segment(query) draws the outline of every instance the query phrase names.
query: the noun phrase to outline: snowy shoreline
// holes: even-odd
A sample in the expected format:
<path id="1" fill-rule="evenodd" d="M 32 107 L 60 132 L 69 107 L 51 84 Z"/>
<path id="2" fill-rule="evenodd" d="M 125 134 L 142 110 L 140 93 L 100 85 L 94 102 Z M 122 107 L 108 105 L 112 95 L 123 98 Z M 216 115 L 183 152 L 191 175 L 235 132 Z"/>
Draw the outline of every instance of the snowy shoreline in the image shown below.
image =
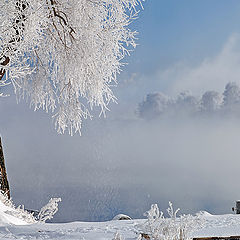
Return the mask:
<path id="1" fill-rule="evenodd" d="M 60 239 L 68 239 L 105 240 L 112 240 L 117 232 L 126 240 L 132 240 L 137 238 L 141 232 L 141 225 L 146 222 L 146 219 L 139 219 L 135 220 L 128 220 L 120 221 L 116 220 L 105 222 L 84 222 L 58 223 L 39 223 L 20 226 L 6 224 L 5 226 L 0 227 L 0 239 L 53 239 L 51 240 Z M 203 216 L 206 222 L 205 227 L 193 233 L 192 237 L 227 237 L 240 235 L 240 216 L 231 214 L 225 215 L 210 215 L 208 216 Z"/>

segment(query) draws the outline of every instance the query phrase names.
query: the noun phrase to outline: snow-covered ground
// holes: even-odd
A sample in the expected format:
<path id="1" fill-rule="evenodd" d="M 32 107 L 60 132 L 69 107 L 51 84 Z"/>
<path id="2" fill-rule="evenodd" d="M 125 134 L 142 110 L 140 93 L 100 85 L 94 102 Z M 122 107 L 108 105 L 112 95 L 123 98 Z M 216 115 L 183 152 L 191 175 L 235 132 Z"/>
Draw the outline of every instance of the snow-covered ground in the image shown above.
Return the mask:
<path id="1" fill-rule="evenodd" d="M 20 225 L 25 225 L 29 224 L 25 221 L 21 219 L 14 216 L 17 211 L 17 210 L 8 206 L 7 206 L 0 201 L 0 226 L 4 226 L 9 224 Z"/>
<path id="2" fill-rule="evenodd" d="M 116 220 L 116 221 L 90 223 L 84 222 L 78 222 L 59 224 L 36 224 L 21 226 L 8 225 L 0 227 L 0 239 L 61 239 L 67 240 L 70 239 L 84 240 L 82 239 L 96 240 L 113 239 L 116 232 L 119 232 L 121 236 L 127 239 L 137 239 L 139 231 L 138 226 L 143 220 L 134 220 L 120 221 Z"/>
<path id="3" fill-rule="evenodd" d="M 104 222 L 78 222 L 59 224 L 53 224 L 41 223 L 25 225 L 16 225 L 8 223 L 4 224 L 1 218 L 0 239 L 62 239 L 69 240 L 67 239 L 90 240 L 112 240 L 117 231 L 122 237 L 127 240 L 133 240 L 137 238 L 141 232 L 141 225 L 147 220 L 133 220 L 117 221 L 119 220 Z M 198 231 L 193 234 L 194 237 L 225 236 L 229 236 L 240 235 L 240 216 L 236 215 L 223 215 L 215 216 L 209 215 L 206 219 L 207 225 L 206 227 Z M 15 222 L 18 224 L 19 222 Z"/>
<path id="4" fill-rule="evenodd" d="M 41 223 L 27 224 L 25 221 L 13 216 L 13 211 L 16 211 L 10 207 L 6 206 L 0 201 L 0 239 L 37 239 L 41 240 L 43 239 L 66 240 L 71 239 L 84 240 L 112 240 L 117 233 L 121 234 L 122 239 L 129 240 L 137 239 L 140 233 L 143 233 L 142 226 L 146 221 L 146 219 L 136 220 L 116 220 L 105 222 L 77 222 L 57 224 Z M 235 215 L 231 214 L 227 215 L 212 215 L 206 212 L 200 215 L 205 223 L 203 228 L 193 233 L 192 237 L 228 236 L 233 236 L 240 235 L 240 215 Z"/>
<path id="5" fill-rule="evenodd" d="M 232 214 L 220 215 L 216 215 L 206 214 L 201 217 L 203 217 L 205 221 L 204 228 L 201 229 L 193 233 L 194 238 L 195 237 L 221 237 L 240 236 L 240 215 Z"/>

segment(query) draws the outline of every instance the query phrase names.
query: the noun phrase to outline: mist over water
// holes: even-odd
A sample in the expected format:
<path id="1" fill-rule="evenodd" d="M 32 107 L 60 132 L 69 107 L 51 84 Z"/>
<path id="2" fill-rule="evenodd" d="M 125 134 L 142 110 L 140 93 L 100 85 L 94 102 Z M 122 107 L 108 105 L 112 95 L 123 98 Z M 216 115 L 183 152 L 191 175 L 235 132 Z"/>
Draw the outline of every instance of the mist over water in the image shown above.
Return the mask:
<path id="1" fill-rule="evenodd" d="M 13 200 L 17 204 L 23 204 L 28 208 L 38 209 L 48 201 L 50 197 L 62 197 L 59 210 L 53 222 L 64 222 L 77 220 L 92 221 L 99 221 L 108 220 L 118 213 L 124 213 L 136 218 L 142 218 L 144 212 L 148 210 L 152 203 L 158 203 L 161 210 L 165 210 L 169 200 L 173 202 L 175 207 L 180 207 L 182 213 L 195 213 L 201 210 L 205 210 L 215 214 L 230 213 L 235 200 L 239 199 L 238 184 L 238 175 L 240 150 L 239 146 L 240 138 L 240 126 L 238 118 L 229 116 L 219 118 L 217 116 L 193 118 L 187 117 L 157 119 L 149 121 L 134 118 L 126 120 L 119 118 L 100 119 L 87 123 L 85 131 L 82 137 L 77 136 L 58 135 L 47 127 L 50 123 L 48 117 L 40 113 L 33 113 L 24 105 L 20 105 L 17 111 L 19 118 L 9 118 L 8 122 L 1 120 L 1 130 L 8 173 Z M 6 104 L 8 114 L 11 114 L 11 99 Z"/>
<path id="2" fill-rule="evenodd" d="M 239 82 L 239 37 L 235 35 L 228 41 L 223 49 L 215 58 L 206 60 L 198 66 L 192 67 L 179 65 L 147 76 L 133 73 L 129 81 L 119 85 L 117 95 L 120 104 L 110 106 L 111 112 L 104 118 L 84 122 L 81 136 L 58 135 L 54 129 L 53 122 L 49 116 L 41 111 L 34 112 L 24 103 L 16 104 L 14 97 L 0 99 L 0 127 L 12 197 L 16 205 L 24 204 L 26 208 L 39 209 L 52 197 L 61 197 L 62 201 L 59 206 L 59 211 L 54 218 L 53 222 L 84 221 L 97 221 L 110 220 L 115 214 L 124 213 L 134 218 L 142 218 L 145 211 L 149 210 L 152 203 L 157 203 L 163 212 L 168 206 L 168 201 L 172 201 L 175 207 L 181 207 L 181 213 L 195 213 L 201 210 L 205 210 L 215 214 L 230 213 L 235 201 L 240 198 L 239 186 L 240 150 L 239 146 L 240 140 L 240 88 L 233 84 L 224 96 L 224 87 L 230 81 Z M 135 112 L 147 93 L 153 96 L 144 106 L 143 120 Z M 173 100 L 183 90 L 192 90 L 194 95 L 189 95 Z M 202 102 L 202 95 L 207 92 L 212 94 L 206 94 L 204 113 L 198 109 Z M 227 95 L 230 100 L 230 108 L 225 108 L 224 102 Z M 166 114 L 162 115 L 161 106 Z M 165 85 L 165 92 L 160 88 Z M 165 96 L 155 92 L 162 92 Z"/>

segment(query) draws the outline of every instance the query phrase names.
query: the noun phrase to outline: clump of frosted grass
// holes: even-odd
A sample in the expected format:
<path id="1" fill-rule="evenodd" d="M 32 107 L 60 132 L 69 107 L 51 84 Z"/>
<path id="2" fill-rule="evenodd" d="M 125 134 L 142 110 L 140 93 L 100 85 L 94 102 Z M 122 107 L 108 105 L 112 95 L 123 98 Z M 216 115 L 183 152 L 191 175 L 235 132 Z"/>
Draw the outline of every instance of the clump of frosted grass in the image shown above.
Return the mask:
<path id="1" fill-rule="evenodd" d="M 171 202 L 169 202 L 169 206 L 167 210 L 169 217 L 165 219 L 163 212 L 161 212 L 156 204 L 151 205 L 151 209 L 144 214 L 147 216 L 147 221 L 143 224 L 142 229 L 144 233 L 148 234 L 152 239 L 157 240 L 187 240 L 191 239 L 191 234 L 195 231 L 203 226 L 203 220 L 199 216 L 185 215 L 176 216 L 180 209 L 174 210 L 173 206 Z"/>

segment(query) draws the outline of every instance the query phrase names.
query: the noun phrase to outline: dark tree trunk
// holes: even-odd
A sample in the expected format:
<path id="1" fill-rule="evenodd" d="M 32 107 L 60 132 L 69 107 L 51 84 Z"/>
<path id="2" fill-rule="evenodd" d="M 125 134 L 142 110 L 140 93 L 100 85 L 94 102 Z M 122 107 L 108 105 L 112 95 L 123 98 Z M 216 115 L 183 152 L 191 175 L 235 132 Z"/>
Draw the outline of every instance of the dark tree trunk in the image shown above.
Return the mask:
<path id="1" fill-rule="evenodd" d="M 10 58 L 5 56 L 1 59 L 0 58 L 0 62 L 3 58 L 4 59 L 0 64 L 0 65 L 5 66 L 10 62 Z M 6 70 L 2 68 L 0 70 L 0 81 L 1 81 L 5 74 Z"/>
<path id="2" fill-rule="evenodd" d="M 8 182 L 6 170 L 4 157 L 2 145 L 1 138 L 0 136 L 0 189 L 4 194 L 5 192 L 10 200 L 10 193 L 9 184 Z"/>

